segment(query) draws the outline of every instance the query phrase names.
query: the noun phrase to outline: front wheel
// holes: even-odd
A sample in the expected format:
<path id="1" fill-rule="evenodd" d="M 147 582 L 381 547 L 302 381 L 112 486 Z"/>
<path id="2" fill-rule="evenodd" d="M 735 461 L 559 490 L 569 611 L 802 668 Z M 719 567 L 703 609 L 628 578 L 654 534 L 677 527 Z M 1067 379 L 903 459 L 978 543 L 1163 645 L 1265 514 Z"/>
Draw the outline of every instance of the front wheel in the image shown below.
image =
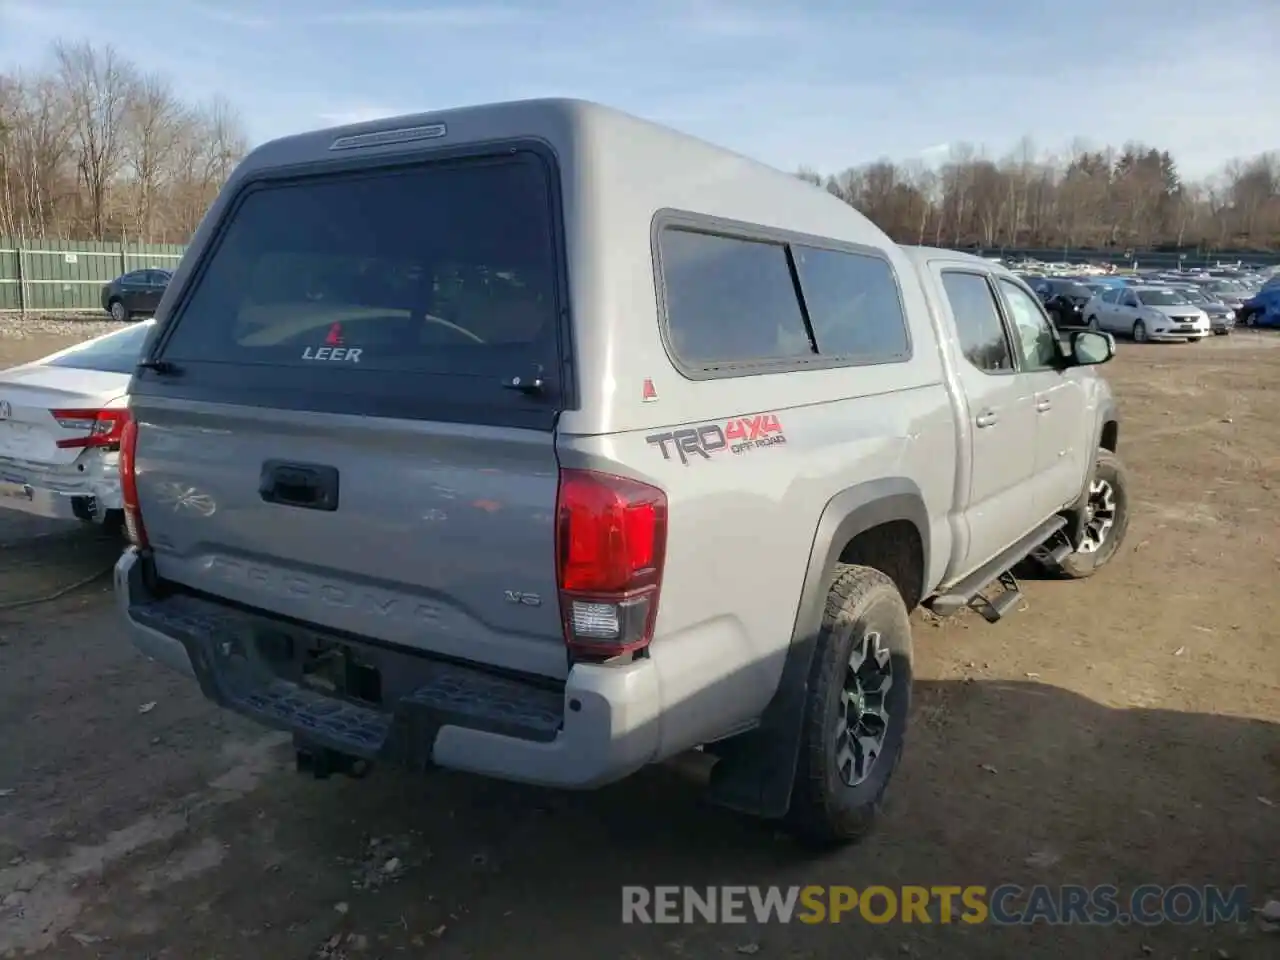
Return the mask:
<path id="1" fill-rule="evenodd" d="M 912 673 L 912 646 L 908 611 L 895 582 L 875 568 L 846 565 L 831 586 L 811 668 L 801 749 L 785 825 L 801 839 L 823 845 L 845 844 L 860 838 L 871 828 L 889 782 L 901 756 L 910 704 Z"/>
<path id="2" fill-rule="evenodd" d="M 1132 337 L 1135 342 L 1144 343 L 1148 341 L 1148 336 L 1147 329 L 1143 321 L 1138 321 L 1133 325 Z"/>
<path id="3" fill-rule="evenodd" d="M 1076 551 L 1060 562 L 1059 567 L 1062 573 L 1073 579 L 1083 579 L 1090 576 L 1113 559 L 1126 535 L 1129 523 L 1129 508 L 1127 472 L 1122 462 L 1114 453 L 1102 449 L 1098 456 L 1086 506 L 1086 524 L 1084 536 Z"/>
<path id="4" fill-rule="evenodd" d="M 1090 316 L 1087 321 L 1087 328 L 1095 332 L 1099 330 L 1099 324 L 1096 316 Z"/>

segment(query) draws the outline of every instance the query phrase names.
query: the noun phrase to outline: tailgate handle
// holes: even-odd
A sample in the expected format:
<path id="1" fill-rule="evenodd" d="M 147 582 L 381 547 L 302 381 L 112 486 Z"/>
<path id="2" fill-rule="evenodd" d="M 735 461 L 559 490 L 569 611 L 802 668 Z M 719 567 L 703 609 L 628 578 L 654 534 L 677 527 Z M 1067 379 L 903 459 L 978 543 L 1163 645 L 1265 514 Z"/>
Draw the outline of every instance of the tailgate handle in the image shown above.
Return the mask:
<path id="1" fill-rule="evenodd" d="M 262 501 L 293 507 L 335 512 L 338 506 L 339 478 L 337 469 L 329 466 L 293 463 L 276 460 L 270 460 L 263 463 L 259 491 Z"/>

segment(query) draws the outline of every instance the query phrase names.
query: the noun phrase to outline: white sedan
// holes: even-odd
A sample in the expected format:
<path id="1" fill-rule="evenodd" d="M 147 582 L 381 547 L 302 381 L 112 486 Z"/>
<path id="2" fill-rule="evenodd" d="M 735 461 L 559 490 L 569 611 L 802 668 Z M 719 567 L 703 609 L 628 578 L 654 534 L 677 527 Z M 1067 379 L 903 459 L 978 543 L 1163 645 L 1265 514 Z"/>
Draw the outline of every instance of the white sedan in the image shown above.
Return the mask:
<path id="1" fill-rule="evenodd" d="M 1089 328 L 1131 336 L 1136 342 L 1159 341 L 1196 341 L 1212 335 L 1211 323 L 1207 313 L 1176 290 L 1157 286 L 1127 286 L 1111 288 L 1096 296 L 1084 306 L 1083 315 Z"/>
<path id="2" fill-rule="evenodd" d="M 128 417 L 126 390 L 153 322 L 147 320 L 26 364 L 0 371 L 0 508 L 52 519 L 75 519 L 117 525 L 123 516 L 118 466 L 120 437 Z"/>

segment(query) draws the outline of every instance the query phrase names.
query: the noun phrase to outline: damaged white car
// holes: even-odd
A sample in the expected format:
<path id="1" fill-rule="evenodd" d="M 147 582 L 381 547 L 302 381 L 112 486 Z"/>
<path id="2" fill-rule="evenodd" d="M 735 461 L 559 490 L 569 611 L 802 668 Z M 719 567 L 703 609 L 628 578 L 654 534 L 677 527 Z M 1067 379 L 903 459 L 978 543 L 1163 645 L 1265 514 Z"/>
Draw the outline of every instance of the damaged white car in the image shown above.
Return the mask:
<path id="1" fill-rule="evenodd" d="M 128 417 L 126 390 L 153 321 L 147 321 L 95 338 L 29 363 L 0 371 L 0 508 L 52 519 L 73 519 L 116 526 L 123 520 L 118 465 L 120 437 Z"/>

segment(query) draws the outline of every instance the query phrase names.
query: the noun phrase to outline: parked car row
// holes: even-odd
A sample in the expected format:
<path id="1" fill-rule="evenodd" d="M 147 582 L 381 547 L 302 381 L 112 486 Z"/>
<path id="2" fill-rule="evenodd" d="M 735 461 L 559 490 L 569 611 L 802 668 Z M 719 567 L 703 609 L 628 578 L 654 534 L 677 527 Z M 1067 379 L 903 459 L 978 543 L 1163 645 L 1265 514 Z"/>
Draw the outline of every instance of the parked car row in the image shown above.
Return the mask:
<path id="1" fill-rule="evenodd" d="M 1280 326 L 1280 275 L 1242 267 L 1219 267 L 1196 271 L 1150 271 L 1105 275 L 1076 272 L 1024 272 L 1019 275 L 1034 290 L 1055 322 L 1063 328 L 1084 327 L 1123 334 L 1137 340 L 1197 340 L 1213 334 L 1228 335 L 1239 322 L 1247 326 Z"/>

